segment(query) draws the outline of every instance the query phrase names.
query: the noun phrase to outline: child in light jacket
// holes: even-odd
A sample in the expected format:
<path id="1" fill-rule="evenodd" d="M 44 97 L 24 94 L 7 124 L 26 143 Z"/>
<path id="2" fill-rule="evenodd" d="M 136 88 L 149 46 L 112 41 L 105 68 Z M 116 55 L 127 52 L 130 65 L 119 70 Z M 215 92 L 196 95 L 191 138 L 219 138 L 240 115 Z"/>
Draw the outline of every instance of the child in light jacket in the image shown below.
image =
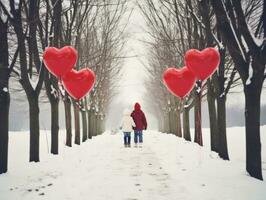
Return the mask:
<path id="1" fill-rule="evenodd" d="M 131 114 L 129 110 L 127 109 L 125 110 L 124 110 L 121 126 L 122 130 L 124 134 L 124 143 L 125 147 L 130 147 L 131 137 L 131 132 L 133 131 L 133 127 L 135 127 L 135 124 L 131 116 L 129 115 Z"/>

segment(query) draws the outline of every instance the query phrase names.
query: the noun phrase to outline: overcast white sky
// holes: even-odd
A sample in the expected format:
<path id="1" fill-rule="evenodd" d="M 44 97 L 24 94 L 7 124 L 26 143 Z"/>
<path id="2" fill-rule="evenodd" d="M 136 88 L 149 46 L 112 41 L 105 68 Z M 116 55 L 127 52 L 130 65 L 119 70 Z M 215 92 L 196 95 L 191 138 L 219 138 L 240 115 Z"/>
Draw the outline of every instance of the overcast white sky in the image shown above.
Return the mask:
<path id="1" fill-rule="evenodd" d="M 145 25 L 144 19 L 140 13 L 137 7 L 134 3 L 134 1 L 130 2 L 129 7 L 134 9 L 129 21 L 129 23 L 127 27 L 127 31 L 130 37 L 127 43 L 125 50 L 127 52 L 127 56 L 139 56 L 125 59 L 123 69 L 124 74 L 120 84 L 121 98 L 123 98 L 126 103 L 131 103 L 137 101 L 142 101 L 142 95 L 145 90 L 143 83 L 145 76 L 145 70 L 143 66 L 138 59 L 142 59 L 145 55 L 145 45 L 139 40 L 145 40 L 147 37 L 147 35 L 142 29 Z"/>

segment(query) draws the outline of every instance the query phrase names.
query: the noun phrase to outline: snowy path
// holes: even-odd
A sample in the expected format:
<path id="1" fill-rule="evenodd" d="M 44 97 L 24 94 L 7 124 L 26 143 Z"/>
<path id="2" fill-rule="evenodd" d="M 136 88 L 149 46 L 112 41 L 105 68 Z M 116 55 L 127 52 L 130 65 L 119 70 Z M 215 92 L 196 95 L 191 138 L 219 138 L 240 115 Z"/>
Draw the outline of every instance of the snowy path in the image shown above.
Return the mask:
<path id="1" fill-rule="evenodd" d="M 9 173 L 0 177 L 0 200 L 27 199 L 48 199 L 77 200 L 89 199 L 98 200 L 171 200 L 195 200 L 229 200 L 248 199 L 261 200 L 266 198 L 266 183 L 254 179 L 247 176 L 244 169 L 244 162 L 239 160 L 228 162 L 219 159 L 217 155 L 192 143 L 187 142 L 172 135 L 161 134 L 150 131 L 144 133 L 144 148 L 123 148 L 121 134 L 111 135 L 107 133 L 97 137 L 79 146 L 68 148 L 62 145 L 59 156 L 48 155 L 45 140 L 45 134 L 42 134 L 41 163 L 27 163 L 27 148 L 28 137 L 23 133 L 11 135 L 11 145 L 17 145 L 16 149 L 11 147 L 11 156 L 21 159 L 11 159 Z M 61 143 L 64 140 L 62 136 Z"/>

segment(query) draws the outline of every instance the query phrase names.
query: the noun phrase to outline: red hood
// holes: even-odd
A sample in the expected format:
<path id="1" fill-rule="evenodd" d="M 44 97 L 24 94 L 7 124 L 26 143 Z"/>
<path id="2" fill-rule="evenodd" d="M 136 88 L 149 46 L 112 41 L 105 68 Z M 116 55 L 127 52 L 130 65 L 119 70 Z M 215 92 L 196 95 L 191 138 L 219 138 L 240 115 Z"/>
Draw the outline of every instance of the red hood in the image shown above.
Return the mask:
<path id="1" fill-rule="evenodd" d="M 134 106 L 134 110 L 131 115 L 131 117 L 132 117 L 134 121 L 136 126 L 135 125 L 134 130 L 142 130 L 147 129 L 147 123 L 145 115 L 141 109 L 141 107 L 139 103 L 136 103 Z"/>
<path id="2" fill-rule="evenodd" d="M 141 110 L 141 107 L 139 103 L 136 103 L 134 107 L 135 112 L 136 111 Z"/>

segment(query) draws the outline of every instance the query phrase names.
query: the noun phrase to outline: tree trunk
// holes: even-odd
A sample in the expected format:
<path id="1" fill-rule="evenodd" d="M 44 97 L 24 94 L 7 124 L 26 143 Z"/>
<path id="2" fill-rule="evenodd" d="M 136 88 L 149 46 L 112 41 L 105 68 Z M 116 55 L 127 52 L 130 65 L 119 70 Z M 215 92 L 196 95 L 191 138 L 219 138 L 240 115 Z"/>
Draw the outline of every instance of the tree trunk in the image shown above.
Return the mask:
<path id="1" fill-rule="evenodd" d="M 57 100 L 55 101 L 50 101 L 51 105 L 51 153 L 57 155 L 58 153 L 58 141 L 59 123 L 59 101 Z"/>
<path id="2" fill-rule="evenodd" d="M 66 146 L 67 146 L 71 147 L 72 145 L 72 132 L 71 115 L 71 102 L 68 96 L 69 95 L 66 95 L 64 101 L 65 114 L 65 118 L 66 134 Z"/>
<path id="3" fill-rule="evenodd" d="M 158 131 L 161 132 L 162 132 L 163 123 L 163 119 L 159 116 L 157 116 L 158 122 Z"/>
<path id="4" fill-rule="evenodd" d="M 164 132 L 169 133 L 170 133 L 169 121 L 169 117 L 168 112 L 163 115 L 165 115 L 164 118 Z"/>
<path id="5" fill-rule="evenodd" d="M 191 141 L 190 127 L 189 112 L 189 108 L 184 108 L 183 115 L 183 129 L 184 139 L 188 141 Z"/>
<path id="6" fill-rule="evenodd" d="M 39 162 L 39 139 L 40 135 L 39 128 L 39 110 L 38 95 L 34 94 L 28 99 L 29 101 L 30 113 L 30 162 Z"/>
<path id="7" fill-rule="evenodd" d="M 91 111 L 89 110 L 87 111 L 88 115 L 87 113 L 88 121 L 88 139 L 92 139 L 92 130 L 91 125 L 92 127 L 92 123 L 91 119 L 92 121 L 91 115 Z"/>
<path id="8" fill-rule="evenodd" d="M 169 129 L 169 133 L 173 134 L 172 125 L 172 118 L 171 111 L 168 111 L 168 121 L 169 125 L 168 123 Z"/>
<path id="9" fill-rule="evenodd" d="M 218 133 L 219 141 L 219 150 L 218 152 L 220 157 L 226 160 L 229 160 L 229 158 L 227 144 L 226 127 L 226 100 L 225 96 L 221 96 L 221 97 L 217 99 L 217 103 L 218 119 L 218 125 L 219 135 Z"/>
<path id="10" fill-rule="evenodd" d="M 7 30 L 7 23 L 3 23 L 0 17 L 0 39 L 1 37 L 0 44 L 0 174 L 5 173 L 7 172 L 8 166 L 8 144 L 9 118 L 10 96 L 8 83 L 10 75 L 10 72 L 8 67 L 9 65 L 9 61 L 8 63 L 9 57 L 8 47 Z"/>
<path id="11" fill-rule="evenodd" d="M 99 113 L 97 116 L 97 135 L 100 135 L 101 133 L 100 126 L 101 128 L 101 121 Z"/>
<path id="12" fill-rule="evenodd" d="M 244 85 L 245 99 L 246 104 L 245 105 L 245 113 L 246 135 L 246 169 L 247 171 L 251 176 L 259 179 L 262 180 L 261 157 L 261 153 L 260 130 L 260 108 L 261 104 L 260 103 L 261 87 L 252 87 L 253 84 L 249 85 Z"/>
<path id="13" fill-rule="evenodd" d="M 210 128 L 210 140 L 211 150 L 217 152 L 218 154 L 219 150 L 219 136 L 218 132 L 217 115 L 215 101 L 215 96 L 214 89 L 210 80 L 209 79 L 207 83 L 208 85 L 207 99 L 208 103 L 209 118 Z M 218 121 L 220 122 L 219 119 Z"/>
<path id="14" fill-rule="evenodd" d="M 217 88 L 218 94 L 216 98 L 217 99 L 217 103 L 218 129 L 218 152 L 220 157 L 226 160 L 230 160 L 229 159 L 227 144 L 226 125 L 226 97 L 225 84 L 226 80 L 224 76 L 225 76 L 225 49 L 220 49 L 219 51 L 221 58 L 219 67 L 218 72 L 218 77 L 214 80 L 218 80 Z"/>
<path id="15" fill-rule="evenodd" d="M 95 121 L 96 123 L 95 117 L 95 113 L 96 112 L 92 111 L 91 118 L 91 125 L 92 135 L 93 137 L 96 136 L 95 129 L 96 131 L 96 126 L 94 125 L 96 125 Z"/>
<path id="16" fill-rule="evenodd" d="M 87 118 L 86 113 L 88 112 L 84 111 L 81 111 L 82 117 L 82 128 L 83 126 L 82 130 L 83 132 L 82 141 L 85 142 L 86 141 L 88 137 L 87 132 L 88 132 L 87 127 Z"/>
<path id="17" fill-rule="evenodd" d="M 56 78 L 51 76 L 47 70 L 45 73 L 45 83 L 46 93 L 48 97 L 50 103 L 51 109 L 51 153 L 57 155 L 58 153 L 58 142 L 59 122 L 59 103 L 58 84 Z"/>
<path id="18" fill-rule="evenodd" d="M 105 132 L 105 128 L 106 124 L 104 123 L 106 123 L 105 119 L 105 115 L 103 115 L 101 121 L 101 133 L 104 133 Z"/>
<path id="19" fill-rule="evenodd" d="M 97 132 L 96 130 L 98 136 L 99 135 L 101 134 L 101 128 L 100 130 L 101 125 L 101 121 L 100 116 L 98 113 L 96 117 L 97 121 Z"/>
<path id="20" fill-rule="evenodd" d="M 178 109 L 176 112 L 176 119 L 177 123 L 176 121 L 177 127 L 177 135 L 178 137 L 182 137 L 182 130 L 181 121 L 180 112 Z"/>
<path id="21" fill-rule="evenodd" d="M 97 113 L 95 113 L 94 120 L 94 125 L 95 131 L 93 132 L 95 132 L 94 136 L 97 136 L 98 134 L 98 117 Z"/>
<path id="22" fill-rule="evenodd" d="M 90 112 L 90 123 L 89 128 L 90 126 L 90 131 L 91 139 L 94 135 L 94 114 L 92 110 Z"/>
<path id="23" fill-rule="evenodd" d="M 8 86 L 9 72 L 8 68 L 3 68 L 1 62 L 0 64 L 0 174 L 5 173 L 7 172 L 8 166 L 8 140 L 9 120 L 9 113 L 10 99 L 10 95 L 8 90 Z M 6 88 L 7 90 L 3 89 Z"/>
<path id="24" fill-rule="evenodd" d="M 168 111 L 169 122 L 168 120 L 169 124 L 169 132 L 172 134 L 174 134 L 172 124 L 172 118 L 171 111 Z"/>
<path id="25" fill-rule="evenodd" d="M 58 142 L 59 122 L 59 95 L 57 91 L 59 90 L 58 87 L 58 80 L 52 75 L 48 76 L 48 74 L 47 73 L 46 82 L 46 89 L 51 106 L 51 153 L 54 154 L 58 154 Z M 62 1 L 60 0 L 52 0 L 53 7 L 53 25 L 54 23 L 53 32 L 54 30 L 52 46 L 56 47 L 60 47 L 60 42 L 61 28 L 61 19 L 62 5 Z M 56 91 L 52 91 L 52 87 L 54 90 Z"/>
<path id="26" fill-rule="evenodd" d="M 197 81 L 197 90 L 199 90 L 200 88 L 200 91 L 195 91 L 195 102 L 194 111 L 195 127 L 195 131 L 194 142 L 200 144 L 198 145 L 203 146 L 202 135 L 202 129 L 201 114 L 201 82 L 199 81 Z"/>
<path id="27" fill-rule="evenodd" d="M 80 121 L 79 112 L 79 108 L 78 101 L 76 102 L 77 101 L 73 101 L 74 109 L 74 118 L 75 134 L 75 139 L 74 143 L 78 145 L 80 145 Z"/>
<path id="28" fill-rule="evenodd" d="M 171 111 L 171 121 L 172 131 L 177 137 L 179 133 L 178 132 L 178 124 L 177 113 L 174 109 L 172 110 Z"/>

